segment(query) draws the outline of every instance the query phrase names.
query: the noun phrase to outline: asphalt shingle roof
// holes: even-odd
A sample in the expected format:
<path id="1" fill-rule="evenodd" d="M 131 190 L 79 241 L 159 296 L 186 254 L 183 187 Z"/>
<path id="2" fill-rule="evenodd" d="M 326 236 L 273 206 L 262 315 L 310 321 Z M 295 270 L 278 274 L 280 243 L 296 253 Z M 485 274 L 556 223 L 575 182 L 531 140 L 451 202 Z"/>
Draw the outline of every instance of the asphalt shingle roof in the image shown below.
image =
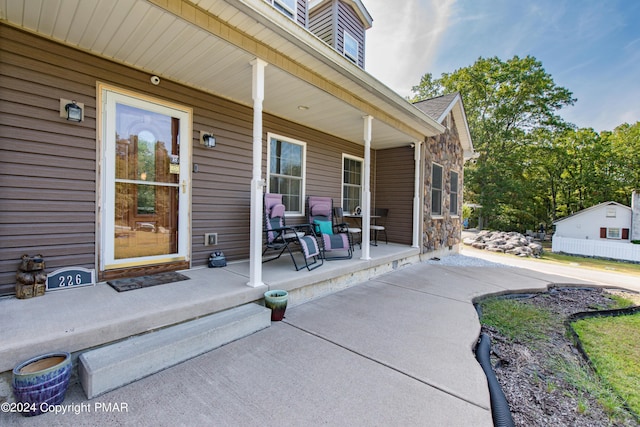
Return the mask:
<path id="1" fill-rule="evenodd" d="M 457 92 L 428 99 L 414 103 L 415 106 L 426 114 L 430 117 L 438 121 L 439 121 L 443 113 L 448 109 L 452 101 L 458 96 Z"/>

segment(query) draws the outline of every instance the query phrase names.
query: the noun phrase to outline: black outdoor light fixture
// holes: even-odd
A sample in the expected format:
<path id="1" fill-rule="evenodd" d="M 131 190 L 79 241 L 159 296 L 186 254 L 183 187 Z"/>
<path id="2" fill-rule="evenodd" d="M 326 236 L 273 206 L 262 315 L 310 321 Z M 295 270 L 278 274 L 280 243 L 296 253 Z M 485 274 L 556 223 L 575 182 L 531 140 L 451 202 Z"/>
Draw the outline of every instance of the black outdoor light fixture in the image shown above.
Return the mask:
<path id="1" fill-rule="evenodd" d="M 208 148 L 212 148 L 216 146 L 216 140 L 215 136 L 211 133 L 203 132 L 201 132 L 201 143 L 204 147 Z"/>
<path id="2" fill-rule="evenodd" d="M 81 107 L 77 105 L 76 101 L 72 101 L 72 102 L 65 104 L 65 108 L 67 115 L 66 119 L 69 121 L 80 122 L 82 121 L 82 109 Z"/>

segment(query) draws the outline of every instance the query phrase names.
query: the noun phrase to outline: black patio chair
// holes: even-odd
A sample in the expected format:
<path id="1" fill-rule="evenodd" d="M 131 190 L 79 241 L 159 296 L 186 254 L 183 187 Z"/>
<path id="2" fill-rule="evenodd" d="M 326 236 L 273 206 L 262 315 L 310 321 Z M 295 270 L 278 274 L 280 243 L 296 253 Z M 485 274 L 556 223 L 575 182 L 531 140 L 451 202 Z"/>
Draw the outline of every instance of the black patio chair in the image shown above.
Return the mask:
<path id="1" fill-rule="evenodd" d="M 342 207 L 334 207 L 333 210 L 334 225 L 345 224 L 347 228 L 352 246 L 352 250 L 355 243 L 358 243 L 360 248 L 362 247 L 362 229 L 358 227 L 353 226 L 344 219 L 344 213 Z M 357 240 L 354 238 L 357 237 Z"/>
<path id="2" fill-rule="evenodd" d="M 380 232 L 384 233 L 385 244 L 388 244 L 388 240 L 386 228 L 386 221 L 389 213 L 389 209 L 385 208 L 375 208 L 373 215 L 378 218 L 374 218 L 375 223 L 370 225 L 370 230 L 374 233 L 373 245 L 377 247 L 378 239 L 378 233 Z"/>

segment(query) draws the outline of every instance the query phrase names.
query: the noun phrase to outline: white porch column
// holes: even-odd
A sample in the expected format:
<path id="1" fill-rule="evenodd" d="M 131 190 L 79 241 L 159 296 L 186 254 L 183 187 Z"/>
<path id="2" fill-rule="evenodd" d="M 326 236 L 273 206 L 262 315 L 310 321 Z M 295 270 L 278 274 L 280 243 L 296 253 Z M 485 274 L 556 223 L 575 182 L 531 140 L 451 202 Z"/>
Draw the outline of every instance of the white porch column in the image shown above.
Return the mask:
<path id="1" fill-rule="evenodd" d="M 253 111 L 253 161 L 251 187 L 250 216 L 250 273 L 248 286 L 254 287 L 263 286 L 262 275 L 262 239 L 263 205 L 263 188 L 265 183 L 262 177 L 261 165 L 262 163 L 262 136 L 263 132 L 262 121 L 262 117 L 264 94 L 264 72 L 267 62 L 257 58 L 250 62 L 253 69 L 252 85 Z"/>
<path id="2" fill-rule="evenodd" d="M 413 211 L 413 238 L 412 247 L 419 248 L 421 247 L 421 239 L 422 219 L 420 206 L 421 202 L 421 170 L 420 166 L 421 158 L 421 142 L 419 141 L 414 143 L 414 188 Z"/>
<path id="3" fill-rule="evenodd" d="M 368 115 L 363 117 L 364 121 L 364 181 L 363 190 L 362 213 L 362 250 L 361 259 L 366 260 L 370 260 L 370 219 L 371 203 L 370 180 L 371 158 L 371 136 L 372 116 Z"/>

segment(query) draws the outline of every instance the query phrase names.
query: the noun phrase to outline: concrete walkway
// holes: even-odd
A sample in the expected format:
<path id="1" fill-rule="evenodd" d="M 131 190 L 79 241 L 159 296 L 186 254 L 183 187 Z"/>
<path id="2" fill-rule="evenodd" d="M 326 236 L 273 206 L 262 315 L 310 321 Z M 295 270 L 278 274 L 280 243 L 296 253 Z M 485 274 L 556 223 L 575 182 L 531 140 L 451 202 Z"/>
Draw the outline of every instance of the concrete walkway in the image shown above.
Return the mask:
<path id="1" fill-rule="evenodd" d="M 0 413 L 0 425 L 59 426 L 117 425 L 146 426 L 206 425 L 223 426 L 306 426 L 315 425 L 366 426 L 389 425 L 416 426 L 492 426 L 486 379 L 472 352 L 480 329 L 472 300 L 482 295 L 522 290 L 544 290 L 553 283 L 588 284 L 588 281 L 503 265 L 464 267 L 448 265 L 444 260 L 413 265 L 381 276 L 340 292 L 288 309 L 285 320 L 259 332 L 107 394 L 88 401 L 77 382 L 71 385 L 61 410 L 66 409 L 66 414 L 49 413 L 33 418 L 24 418 L 16 414 Z"/>

